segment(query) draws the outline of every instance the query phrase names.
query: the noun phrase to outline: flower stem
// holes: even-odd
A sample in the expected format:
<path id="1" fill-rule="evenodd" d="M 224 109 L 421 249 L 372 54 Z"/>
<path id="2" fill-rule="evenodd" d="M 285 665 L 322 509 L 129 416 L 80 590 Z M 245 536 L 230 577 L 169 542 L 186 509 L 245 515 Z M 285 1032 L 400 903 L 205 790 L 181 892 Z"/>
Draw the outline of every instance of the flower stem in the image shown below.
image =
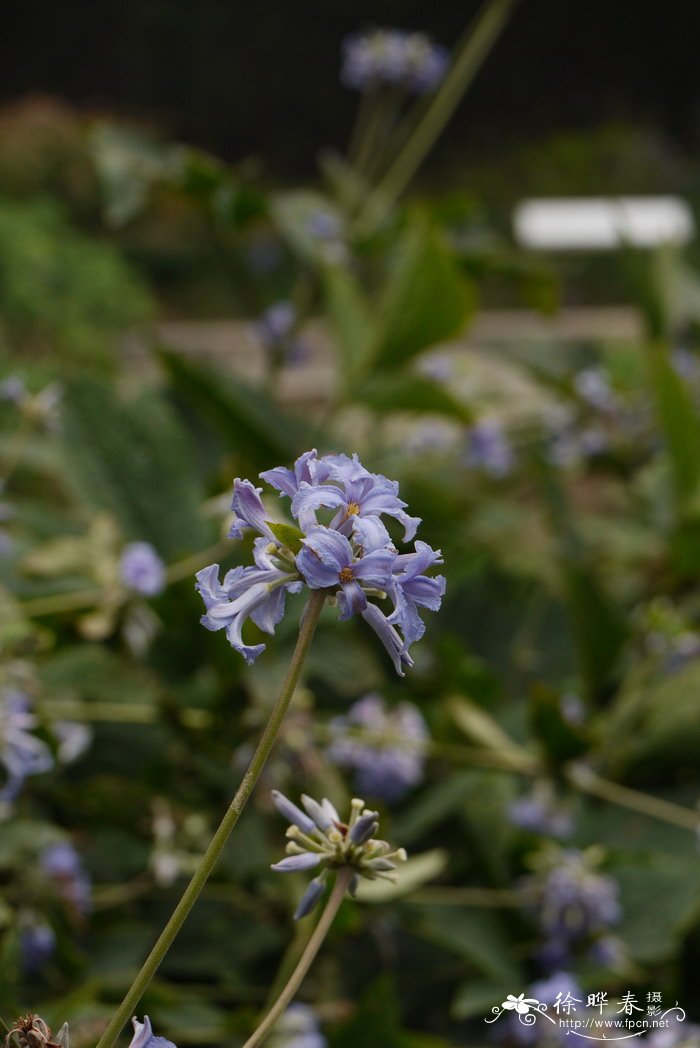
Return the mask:
<path id="1" fill-rule="evenodd" d="M 398 154 L 384 177 L 367 201 L 356 221 L 356 230 L 364 234 L 370 232 L 404 190 L 439 136 L 458 105 L 464 93 L 476 75 L 508 20 L 516 0 L 486 0 L 475 21 L 457 47 L 452 67 L 408 140 Z"/>
<path id="2" fill-rule="evenodd" d="M 113 1018 L 98 1043 L 97 1048 L 112 1048 L 122 1029 L 133 1013 L 211 874 L 224 846 L 253 790 L 269 755 L 291 700 L 313 637 L 325 600 L 325 591 L 313 591 L 310 597 L 304 613 L 296 646 L 277 700 L 249 766 L 232 801 L 189 884 L 185 890 L 172 915 Z"/>
<path id="3" fill-rule="evenodd" d="M 317 924 L 297 965 L 277 1000 L 255 1031 L 245 1043 L 243 1048 L 254 1048 L 262 1042 L 293 999 L 318 952 L 329 930 L 341 904 L 346 890 L 352 877 L 352 870 L 349 866 L 340 869 L 325 908 Z"/>

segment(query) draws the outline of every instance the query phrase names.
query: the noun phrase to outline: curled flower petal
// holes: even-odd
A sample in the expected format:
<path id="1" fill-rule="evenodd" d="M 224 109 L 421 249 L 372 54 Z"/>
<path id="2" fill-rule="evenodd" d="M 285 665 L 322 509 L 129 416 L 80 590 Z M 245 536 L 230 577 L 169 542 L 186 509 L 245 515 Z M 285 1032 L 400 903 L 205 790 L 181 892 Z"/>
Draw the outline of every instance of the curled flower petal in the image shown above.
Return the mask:
<path id="1" fill-rule="evenodd" d="M 376 633 L 390 657 L 398 674 L 404 676 L 403 666 L 411 667 L 413 662 L 405 649 L 404 643 L 398 633 L 388 621 L 386 617 L 376 605 L 369 603 L 361 615 Z"/>
<path id="2" fill-rule="evenodd" d="M 234 492 L 231 507 L 236 515 L 229 532 L 229 537 L 241 539 L 245 528 L 251 528 L 275 542 L 275 537 L 267 522 L 267 515 L 260 496 L 261 489 L 255 488 L 250 481 L 237 478 L 234 482 Z"/>
<path id="3" fill-rule="evenodd" d="M 144 1023 L 139 1022 L 135 1017 L 132 1020 L 134 1030 L 134 1034 L 130 1043 L 129 1048 L 175 1048 L 174 1044 L 165 1038 L 156 1036 L 153 1034 L 150 1020 L 148 1016 L 144 1016 Z"/>

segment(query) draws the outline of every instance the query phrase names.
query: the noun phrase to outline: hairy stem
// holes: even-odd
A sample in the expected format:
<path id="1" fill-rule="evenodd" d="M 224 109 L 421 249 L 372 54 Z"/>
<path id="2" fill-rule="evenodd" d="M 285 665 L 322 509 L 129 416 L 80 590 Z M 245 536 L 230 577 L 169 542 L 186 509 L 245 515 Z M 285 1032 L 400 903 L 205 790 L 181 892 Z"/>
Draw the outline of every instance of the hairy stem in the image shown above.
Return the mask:
<path id="1" fill-rule="evenodd" d="M 203 858 L 164 929 L 98 1044 L 96 1048 L 112 1048 L 123 1027 L 132 1015 L 212 872 L 224 846 L 249 798 L 267 760 L 292 697 L 314 634 L 326 596 L 324 591 L 313 591 L 308 601 L 294 652 L 277 700 L 251 762 L 231 803 L 212 839 Z"/>
<path id="2" fill-rule="evenodd" d="M 329 930 L 341 904 L 353 872 L 350 867 L 344 867 L 339 872 L 325 908 L 295 969 L 277 1000 L 255 1031 L 245 1043 L 243 1048 L 254 1048 L 262 1042 L 293 999 L 318 952 Z"/>

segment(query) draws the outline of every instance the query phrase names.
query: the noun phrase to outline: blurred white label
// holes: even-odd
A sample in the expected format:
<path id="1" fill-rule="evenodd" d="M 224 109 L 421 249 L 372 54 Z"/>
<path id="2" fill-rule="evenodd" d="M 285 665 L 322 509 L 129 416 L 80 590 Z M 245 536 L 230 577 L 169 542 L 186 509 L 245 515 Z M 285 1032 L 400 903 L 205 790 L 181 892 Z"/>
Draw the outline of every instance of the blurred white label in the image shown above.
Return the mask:
<path id="1" fill-rule="evenodd" d="M 515 236 L 520 244 L 530 248 L 556 250 L 598 250 L 613 249 L 625 244 L 637 247 L 655 247 L 665 243 L 684 244 L 694 237 L 694 222 L 690 208 L 684 200 L 670 196 L 650 197 L 532 199 L 521 202 L 515 210 L 513 218 Z"/>

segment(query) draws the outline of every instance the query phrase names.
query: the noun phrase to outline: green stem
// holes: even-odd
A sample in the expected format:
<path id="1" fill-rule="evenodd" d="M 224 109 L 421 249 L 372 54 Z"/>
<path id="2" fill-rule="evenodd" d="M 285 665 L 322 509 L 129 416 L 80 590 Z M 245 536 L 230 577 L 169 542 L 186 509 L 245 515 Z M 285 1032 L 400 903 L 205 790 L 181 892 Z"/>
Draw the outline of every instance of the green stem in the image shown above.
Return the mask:
<path id="1" fill-rule="evenodd" d="M 312 591 L 307 605 L 294 652 L 277 700 L 247 771 L 202 860 L 164 929 L 98 1044 L 96 1048 L 112 1048 L 123 1027 L 132 1015 L 212 872 L 225 844 L 254 788 L 269 755 L 291 700 L 305 660 L 325 601 L 325 591 Z"/>
<path id="2" fill-rule="evenodd" d="M 357 220 L 358 231 L 367 233 L 401 194 L 432 147 L 456 109 L 464 93 L 476 75 L 505 25 L 516 0 L 487 0 L 478 15 L 474 25 L 469 27 L 466 35 L 457 47 L 454 63 L 412 134 L 365 205 Z"/>
<path id="3" fill-rule="evenodd" d="M 343 867 L 339 872 L 325 908 L 294 971 L 276 1002 L 252 1035 L 245 1043 L 243 1048 L 254 1048 L 262 1042 L 293 999 L 318 952 L 329 930 L 342 902 L 353 873 L 351 867 Z"/>
<path id="4" fill-rule="evenodd" d="M 571 764 L 567 776 L 572 785 L 581 791 L 616 805 L 685 829 L 697 831 L 700 821 L 700 813 L 668 801 L 627 787 L 603 778 L 583 764 Z"/>

